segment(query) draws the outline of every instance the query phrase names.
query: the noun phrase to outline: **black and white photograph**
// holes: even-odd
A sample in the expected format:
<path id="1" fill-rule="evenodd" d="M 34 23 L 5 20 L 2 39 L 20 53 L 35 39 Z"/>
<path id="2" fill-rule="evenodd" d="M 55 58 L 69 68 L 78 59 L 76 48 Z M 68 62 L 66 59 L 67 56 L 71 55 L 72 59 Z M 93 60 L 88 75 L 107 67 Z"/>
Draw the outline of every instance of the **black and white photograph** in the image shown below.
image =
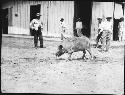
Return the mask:
<path id="1" fill-rule="evenodd" d="M 0 3 L 0 8 L 1 12 L 0 21 L 1 25 L 0 29 L 1 33 L 1 93 L 29 93 L 52 94 L 109 94 L 124 95 L 124 78 L 125 38 L 125 2 L 118 1 L 120 2 L 113 1 L 109 2 L 76 0 L 74 1 L 46 1 L 38 0 L 40 1 L 31 0 L 2 0 Z"/>

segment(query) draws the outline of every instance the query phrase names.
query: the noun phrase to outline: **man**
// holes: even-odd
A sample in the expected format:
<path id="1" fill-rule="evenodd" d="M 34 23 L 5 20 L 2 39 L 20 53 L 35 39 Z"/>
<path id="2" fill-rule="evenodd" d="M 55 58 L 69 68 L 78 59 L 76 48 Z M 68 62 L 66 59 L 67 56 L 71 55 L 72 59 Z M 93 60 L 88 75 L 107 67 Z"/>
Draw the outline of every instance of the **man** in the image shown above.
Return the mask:
<path id="1" fill-rule="evenodd" d="M 37 47 L 38 42 L 38 38 L 39 36 L 40 44 L 40 48 L 43 48 L 43 38 L 42 34 L 41 29 L 43 30 L 43 24 L 40 20 L 40 15 L 41 17 L 40 13 L 37 13 L 36 15 L 36 19 L 33 19 L 30 24 L 30 27 L 34 33 L 34 44 L 36 49 Z"/>
<path id="2" fill-rule="evenodd" d="M 118 34 L 119 38 L 119 41 L 122 41 L 123 37 L 124 25 L 124 18 L 122 18 L 124 17 L 120 18 L 120 21 L 118 26 L 119 30 L 119 36 Z"/>
<path id="3" fill-rule="evenodd" d="M 96 39 L 97 46 L 98 48 L 98 45 L 99 39 L 102 43 L 101 39 L 102 33 L 102 25 L 103 21 L 102 23 L 102 18 L 97 18 L 98 22 L 98 35 Z"/>
<path id="4" fill-rule="evenodd" d="M 62 17 L 60 21 L 61 31 L 61 40 L 63 40 L 64 39 L 64 35 L 66 31 L 66 27 L 67 28 L 63 18 Z"/>
<path id="5" fill-rule="evenodd" d="M 113 18 L 110 17 L 105 18 L 108 20 L 105 20 L 102 27 L 103 28 L 102 31 L 103 29 L 102 37 L 102 41 L 103 47 L 102 45 L 102 49 L 103 51 L 106 46 L 106 51 L 110 50 L 109 49 L 111 37 L 112 31 L 112 27 L 113 29 L 111 19 Z"/>
<path id="6" fill-rule="evenodd" d="M 83 25 L 82 27 L 82 22 L 80 18 L 78 18 L 78 21 L 76 23 L 76 28 L 78 37 L 81 37 L 83 35 L 81 29 L 82 31 Z"/>

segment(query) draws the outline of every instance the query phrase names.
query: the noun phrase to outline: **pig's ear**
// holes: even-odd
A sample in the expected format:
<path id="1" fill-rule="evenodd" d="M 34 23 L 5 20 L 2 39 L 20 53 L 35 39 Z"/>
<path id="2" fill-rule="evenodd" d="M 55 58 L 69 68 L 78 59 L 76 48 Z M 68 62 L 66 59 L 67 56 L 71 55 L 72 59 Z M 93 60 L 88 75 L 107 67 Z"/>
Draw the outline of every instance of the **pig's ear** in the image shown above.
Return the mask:
<path id="1" fill-rule="evenodd" d="M 62 45 L 59 45 L 58 49 L 60 50 L 64 47 Z"/>

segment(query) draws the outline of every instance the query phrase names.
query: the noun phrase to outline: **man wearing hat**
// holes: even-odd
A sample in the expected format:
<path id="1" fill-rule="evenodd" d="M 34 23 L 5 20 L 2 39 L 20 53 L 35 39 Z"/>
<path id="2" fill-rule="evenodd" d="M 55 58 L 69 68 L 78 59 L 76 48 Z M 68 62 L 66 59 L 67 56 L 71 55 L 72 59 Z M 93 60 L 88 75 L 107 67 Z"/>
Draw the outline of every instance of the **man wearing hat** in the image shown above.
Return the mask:
<path id="1" fill-rule="evenodd" d="M 112 17 L 107 17 L 103 24 L 103 28 L 102 39 L 102 43 L 103 45 L 102 47 L 103 51 L 105 47 L 107 52 L 109 49 L 111 37 L 113 26 L 112 27 L 112 22 L 111 21 Z"/>
<path id="2" fill-rule="evenodd" d="M 40 44 L 40 48 L 43 48 L 43 38 L 42 34 L 41 29 L 43 30 L 43 24 L 40 20 L 40 15 L 41 17 L 40 13 L 37 13 L 36 15 L 36 19 L 33 19 L 30 23 L 30 27 L 32 30 L 34 34 L 34 44 L 36 49 L 37 47 L 38 42 L 38 38 L 39 36 Z"/>
<path id="3" fill-rule="evenodd" d="M 66 32 L 66 28 L 67 28 L 63 18 L 60 19 L 61 32 L 61 40 L 63 40 L 65 32 Z"/>
<path id="4" fill-rule="evenodd" d="M 98 35 L 96 39 L 96 42 L 98 48 L 98 43 L 100 39 L 101 41 L 102 31 L 102 18 L 97 18 L 98 22 Z"/>

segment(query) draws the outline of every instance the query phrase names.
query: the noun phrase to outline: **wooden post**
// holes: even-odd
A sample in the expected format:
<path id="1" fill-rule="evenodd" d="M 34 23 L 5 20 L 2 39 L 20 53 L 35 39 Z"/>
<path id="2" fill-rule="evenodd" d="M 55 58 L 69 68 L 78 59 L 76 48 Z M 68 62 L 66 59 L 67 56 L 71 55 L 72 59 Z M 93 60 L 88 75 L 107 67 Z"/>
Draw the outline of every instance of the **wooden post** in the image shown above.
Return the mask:
<path id="1" fill-rule="evenodd" d="M 113 32 L 114 28 L 114 17 L 115 7 L 115 3 L 114 1 L 114 5 L 113 14 L 113 19 L 112 17 L 113 21 L 113 28 L 111 38 L 112 42 L 113 40 L 113 34 L 114 30 Z"/>

